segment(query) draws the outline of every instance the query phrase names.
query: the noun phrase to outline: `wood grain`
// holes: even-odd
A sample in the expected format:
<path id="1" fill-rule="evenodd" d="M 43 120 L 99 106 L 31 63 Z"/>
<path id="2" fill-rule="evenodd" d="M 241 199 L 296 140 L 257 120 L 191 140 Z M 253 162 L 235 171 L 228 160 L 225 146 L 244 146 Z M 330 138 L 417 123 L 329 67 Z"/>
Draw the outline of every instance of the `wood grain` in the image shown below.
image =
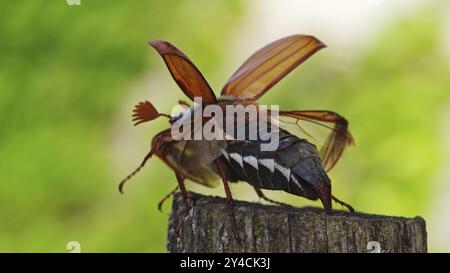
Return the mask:
<path id="1" fill-rule="evenodd" d="M 427 238 L 425 221 L 422 217 L 409 218 L 375 215 L 342 211 L 334 211 L 333 215 L 327 215 L 322 209 L 310 207 L 298 208 L 292 208 L 235 201 L 234 206 L 241 244 L 234 238 L 226 199 L 190 193 L 191 208 L 186 212 L 186 207 L 179 193 L 174 196 L 173 207 L 169 222 L 168 239 L 168 251 L 191 253 L 195 252 L 214 253 L 257 252 L 292 252 L 296 253 L 309 252 L 330 252 L 334 253 L 365 252 L 372 252 L 368 248 L 368 243 L 372 241 L 378 242 L 382 252 L 393 253 L 402 253 L 427 252 Z M 176 228 L 182 220 L 180 232 L 176 232 Z"/>

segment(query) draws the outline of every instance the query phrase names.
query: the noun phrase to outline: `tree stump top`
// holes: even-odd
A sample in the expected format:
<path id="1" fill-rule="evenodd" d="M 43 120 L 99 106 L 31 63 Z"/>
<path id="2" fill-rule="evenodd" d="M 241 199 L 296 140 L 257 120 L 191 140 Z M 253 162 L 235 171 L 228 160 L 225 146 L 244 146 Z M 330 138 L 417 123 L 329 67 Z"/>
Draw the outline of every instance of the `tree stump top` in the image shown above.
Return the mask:
<path id="1" fill-rule="evenodd" d="M 222 198 L 190 193 L 191 207 L 188 211 L 179 193 L 174 196 L 172 213 L 169 220 L 168 241 L 168 252 L 217 252 L 221 253 L 246 252 L 382 252 L 427 252 L 427 238 L 425 222 L 421 217 L 410 218 L 385 216 L 334 210 L 333 215 L 327 215 L 323 209 L 311 207 L 296 208 L 267 205 L 238 201 L 234 201 L 234 210 L 241 244 L 236 240 L 232 228 L 230 215 L 226 200 Z M 175 231 L 179 224 L 181 228 L 179 232 Z"/>

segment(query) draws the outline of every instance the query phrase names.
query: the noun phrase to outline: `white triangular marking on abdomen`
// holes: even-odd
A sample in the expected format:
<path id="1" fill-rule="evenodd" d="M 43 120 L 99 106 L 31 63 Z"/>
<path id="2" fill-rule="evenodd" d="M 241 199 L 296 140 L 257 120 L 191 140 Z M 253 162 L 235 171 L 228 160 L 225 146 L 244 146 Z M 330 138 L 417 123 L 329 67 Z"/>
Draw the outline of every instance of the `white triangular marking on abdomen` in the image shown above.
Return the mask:
<path id="1" fill-rule="evenodd" d="M 226 161 L 230 161 L 228 154 L 224 149 L 220 148 L 220 151 L 223 156 L 228 160 Z"/>
<path id="2" fill-rule="evenodd" d="M 273 174 L 274 172 L 275 164 L 274 159 L 258 159 L 258 163 L 265 167 Z"/>
<path id="3" fill-rule="evenodd" d="M 243 168 L 243 164 L 242 157 L 237 153 L 230 153 L 229 156 L 240 165 L 241 168 Z"/>
<path id="4" fill-rule="evenodd" d="M 275 168 L 282 173 L 282 174 L 286 179 L 288 182 L 290 179 L 291 170 L 290 169 L 278 164 L 275 161 Z"/>
<path id="5" fill-rule="evenodd" d="M 258 161 L 256 157 L 252 156 L 245 156 L 243 159 L 245 162 L 249 164 L 257 170 L 258 170 Z"/>
<path id="6" fill-rule="evenodd" d="M 304 192 L 303 188 L 298 181 L 294 176 L 295 175 L 291 175 L 291 177 L 290 177 L 293 182 Z"/>

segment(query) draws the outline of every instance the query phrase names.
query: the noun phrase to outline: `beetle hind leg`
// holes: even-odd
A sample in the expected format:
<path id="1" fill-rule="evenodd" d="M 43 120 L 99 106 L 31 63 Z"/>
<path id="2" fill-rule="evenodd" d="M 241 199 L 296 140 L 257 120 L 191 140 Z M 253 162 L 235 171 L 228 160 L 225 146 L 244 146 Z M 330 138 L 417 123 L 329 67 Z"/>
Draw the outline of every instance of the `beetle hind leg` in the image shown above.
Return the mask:
<path id="1" fill-rule="evenodd" d="M 355 212 L 354 208 L 350 205 L 340 200 L 334 196 L 332 194 L 332 199 L 337 203 L 344 207 L 346 207 L 349 211 L 353 213 L 354 212 Z"/>
<path id="2" fill-rule="evenodd" d="M 288 207 L 292 207 L 291 205 L 281 202 L 274 200 L 266 196 L 260 188 L 254 187 L 256 194 L 257 192 L 258 197 L 262 198 L 264 200 L 277 205 Z"/>

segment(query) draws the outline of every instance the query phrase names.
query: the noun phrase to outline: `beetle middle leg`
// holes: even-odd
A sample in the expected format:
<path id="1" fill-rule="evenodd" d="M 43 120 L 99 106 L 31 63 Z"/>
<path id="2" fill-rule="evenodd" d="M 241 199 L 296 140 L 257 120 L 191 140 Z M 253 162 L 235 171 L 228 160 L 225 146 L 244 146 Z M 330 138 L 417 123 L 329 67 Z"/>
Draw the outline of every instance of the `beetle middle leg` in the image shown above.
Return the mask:
<path id="1" fill-rule="evenodd" d="M 226 173 L 225 174 L 224 163 L 219 159 L 218 158 L 215 162 L 218 170 L 219 175 L 223 181 L 225 193 L 231 218 L 231 222 L 233 229 L 235 237 L 236 238 L 238 242 L 240 242 L 240 238 L 238 233 L 237 228 L 233 206 L 233 199 L 230 188 L 228 183 L 228 179 Z"/>
<path id="2" fill-rule="evenodd" d="M 176 228 L 176 231 L 179 235 L 181 232 L 182 226 L 184 223 L 188 215 L 190 208 L 191 210 L 191 204 L 190 206 L 189 201 L 187 191 L 185 187 L 184 181 L 185 181 L 184 177 L 180 174 L 178 173 L 174 173 L 176 174 L 176 178 L 178 183 L 178 187 L 180 188 L 182 196 L 184 203 L 184 215 L 181 219 Z"/>
<path id="3" fill-rule="evenodd" d="M 352 206 L 338 199 L 334 196 L 332 194 L 332 199 L 337 203 L 345 207 L 351 212 L 354 213 L 352 212 L 356 212 L 355 211 Z"/>
<path id="4" fill-rule="evenodd" d="M 282 202 L 276 201 L 266 196 L 260 188 L 254 187 L 255 190 L 258 196 L 259 197 L 271 203 L 276 204 L 282 206 L 293 207 L 290 205 Z"/>

